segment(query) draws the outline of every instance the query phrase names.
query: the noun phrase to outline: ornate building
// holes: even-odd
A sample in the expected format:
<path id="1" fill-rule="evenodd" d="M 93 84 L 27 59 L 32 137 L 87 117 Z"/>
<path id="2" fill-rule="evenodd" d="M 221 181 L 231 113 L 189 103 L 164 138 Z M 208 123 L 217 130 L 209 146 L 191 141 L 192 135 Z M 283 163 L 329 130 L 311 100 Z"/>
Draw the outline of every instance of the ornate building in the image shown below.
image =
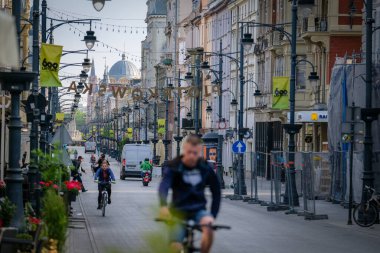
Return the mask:
<path id="1" fill-rule="evenodd" d="M 166 44 L 165 31 L 167 8 L 166 10 L 166 0 L 148 0 L 147 3 L 148 9 L 145 21 L 147 24 L 147 35 L 144 41 L 142 41 L 142 64 L 141 68 L 142 76 L 142 87 L 154 87 L 156 84 L 156 80 L 155 65 L 159 63 L 164 56 L 165 48 Z"/>

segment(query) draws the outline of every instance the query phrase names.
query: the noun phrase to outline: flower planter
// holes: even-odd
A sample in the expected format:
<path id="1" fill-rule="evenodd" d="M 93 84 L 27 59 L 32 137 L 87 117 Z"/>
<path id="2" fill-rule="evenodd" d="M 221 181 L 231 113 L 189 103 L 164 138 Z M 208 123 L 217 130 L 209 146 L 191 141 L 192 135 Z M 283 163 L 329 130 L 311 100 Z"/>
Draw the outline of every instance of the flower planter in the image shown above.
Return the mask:
<path id="1" fill-rule="evenodd" d="M 49 239 L 49 240 L 42 250 L 42 253 L 58 253 L 58 241 L 53 239 Z"/>

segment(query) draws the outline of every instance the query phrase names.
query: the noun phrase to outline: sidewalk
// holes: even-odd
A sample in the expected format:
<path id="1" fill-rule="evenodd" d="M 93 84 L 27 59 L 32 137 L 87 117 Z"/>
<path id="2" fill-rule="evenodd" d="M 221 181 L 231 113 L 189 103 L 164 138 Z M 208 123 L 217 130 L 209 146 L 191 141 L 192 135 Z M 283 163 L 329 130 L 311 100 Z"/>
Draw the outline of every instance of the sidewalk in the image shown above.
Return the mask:
<path id="1" fill-rule="evenodd" d="M 66 243 L 66 253 L 99 253 L 95 245 L 93 236 L 86 217 L 85 213 L 84 213 L 80 195 L 79 195 L 76 202 L 72 202 L 73 213 L 72 217 L 69 217 L 69 227 L 68 232 L 69 234 Z"/>
<path id="2" fill-rule="evenodd" d="M 320 200 L 307 200 L 308 210 L 313 211 L 314 209 L 314 201 L 315 201 L 315 214 L 319 216 L 320 215 L 328 215 L 327 223 L 336 225 L 336 226 L 348 228 L 360 229 L 357 225 L 351 226 L 347 226 L 348 216 L 348 209 L 344 208 L 343 204 L 335 204 L 329 200 Z M 275 196 L 274 185 L 273 187 L 273 191 L 271 191 L 271 181 L 261 177 L 258 177 L 257 182 L 257 195 L 259 200 L 268 203 L 272 202 L 271 201 L 272 198 L 275 203 Z M 229 187 L 229 183 L 231 182 L 231 177 L 225 175 L 224 179 L 226 187 L 222 193 L 224 197 L 234 194 L 234 189 Z M 254 187 L 249 177 L 251 175 L 247 175 L 246 181 L 247 193 L 246 197 L 251 197 L 251 189 L 252 191 L 252 196 L 255 197 Z M 304 200 L 302 190 L 298 189 L 300 207 L 295 207 L 296 211 L 300 213 L 304 210 Z M 244 205 L 251 206 L 255 206 L 261 208 L 266 211 L 268 207 L 263 205 L 257 204 L 250 204 L 241 200 L 234 200 L 231 202 L 240 202 Z M 369 233 L 378 233 L 379 229 L 380 229 L 379 225 L 376 225 L 366 231 Z M 285 193 L 285 184 L 281 184 L 281 188 L 280 192 L 281 194 Z M 281 213 L 285 213 L 285 211 L 275 211 Z M 299 219 L 304 219 L 304 217 L 300 215 Z M 281 196 L 281 200 L 283 199 Z"/>

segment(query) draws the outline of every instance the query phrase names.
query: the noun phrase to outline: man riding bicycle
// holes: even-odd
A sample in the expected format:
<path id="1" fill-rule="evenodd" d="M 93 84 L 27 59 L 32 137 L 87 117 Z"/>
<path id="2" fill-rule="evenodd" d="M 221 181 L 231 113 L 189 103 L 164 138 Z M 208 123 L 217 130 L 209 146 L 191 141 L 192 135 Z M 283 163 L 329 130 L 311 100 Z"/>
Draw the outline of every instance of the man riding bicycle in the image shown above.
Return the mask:
<path id="1" fill-rule="evenodd" d="M 175 219 L 192 220 L 199 225 L 205 225 L 202 230 L 201 253 L 209 253 L 213 240 L 213 230 L 206 225 L 212 225 L 218 213 L 221 199 L 221 195 L 220 184 L 214 171 L 205 160 L 201 159 L 201 149 L 202 151 L 201 139 L 196 135 L 188 135 L 183 143 L 183 152 L 182 156 L 178 157 L 164 165 L 163 174 L 163 178 L 159 187 L 159 193 L 161 209 L 160 210 L 160 218 L 165 219 L 170 219 L 173 215 Z M 182 243 L 186 235 L 186 231 L 182 224 L 176 224 L 170 236 L 171 246 L 176 253 L 182 251 Z M 205 186 L 209 186 L 212 194 L 211 209 L 209 213 L 206 208 L 207 201 L 205 195 Z M 170 206 L 168 208 L 167 197 L 170 188 L 173 192 Z"/>
<path id="2" fill-rule="evenodd" d="M 114 183 L 115 182 L 115 178 L 114 174 L 110 168 L 107 160 L 103 160 L 102 164 L 101 165 L 101 169 L 98 169 L 95 175 L 94 179 L 98 184 L 98 208 L 96 209 L 101 209 L 101 205 L 102 191 L 103 191 L 105 187 L 108 193 L 108 204 L 111 204 L 111 187 L 110 183 Z"/>

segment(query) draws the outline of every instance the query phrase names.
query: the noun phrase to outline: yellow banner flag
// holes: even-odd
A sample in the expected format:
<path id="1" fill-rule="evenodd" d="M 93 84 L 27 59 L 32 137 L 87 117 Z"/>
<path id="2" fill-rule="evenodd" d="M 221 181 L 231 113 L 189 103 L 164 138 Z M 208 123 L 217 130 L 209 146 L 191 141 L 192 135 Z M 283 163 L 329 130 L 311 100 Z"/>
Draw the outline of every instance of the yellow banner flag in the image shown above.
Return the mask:
<path id="1" fill-rule="evenodd" d="M 159 119 L 157 120 L 158 126 L 158 128 L 157 133 L 161 135 L 164 135 L 165 133 L 165 119 Z"/>
<path id="2" fill-rule="evenodd" d="M 289 100 L 290 86 L 289 77 L 273 77 L 273 85 L 272 104 L 272 108 L 275 109 L 289 109 Z"/>
<path id="3" fill-rule="evenodd" d="M 58 45 L 46 44 L 42 44 L 41 48 L 40 61 L 40 87 L 61 87 L 62 85 L 59 78 L 58 73 L 59 72 L 60 60 L 62 55 L 62 51 L 63 47 Z"/>
<path id="4" fill-rule="evenodd" d="M 127 128 L 127 132 L 126 135 L 128 139 L 132 139 L 133 137 L 133 129 L 131 128 Z"/>
<path id="5" fill-rule="evenodd" d="M 56 121 L 59 122 L 63 122 L 64 120 L 65 114 L 63 113 L 56 113 Z"/>

